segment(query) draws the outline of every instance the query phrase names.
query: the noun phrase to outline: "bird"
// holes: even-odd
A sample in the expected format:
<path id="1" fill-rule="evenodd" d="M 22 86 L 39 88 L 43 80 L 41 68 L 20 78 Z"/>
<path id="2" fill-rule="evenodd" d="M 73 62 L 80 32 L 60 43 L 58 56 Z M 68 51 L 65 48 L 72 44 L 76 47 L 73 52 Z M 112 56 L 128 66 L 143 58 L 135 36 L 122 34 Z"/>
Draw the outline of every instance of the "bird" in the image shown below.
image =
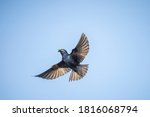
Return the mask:
<path id="1" fill-rule="evenodd" d="M 82 34 L 79 41 L 75 47 L 76 48 L 72 49 L 71 53 L 69 55 L 68 52 L 64 49 L 60 49 L 59 48 L 58 53 L 59 51 L 62 56 L 62 60 L 59 63 L 55 64 L 50 68 L 42 73 L 41 73 L 37 75 L 36 76 L 36 77 L 40 77 L 41 78 L 50 80 L 55 79 L 71 71 L 70 78 L 69 76 L 69 81 L 74 81 L 82 79 L 86 74 L 88 70 L 88 64 L 81 64 L 81 63 L 84 59 L 87 54 L 88 54 L 89 50 L 89 42 L 87 37 L 83 32 Z"/>

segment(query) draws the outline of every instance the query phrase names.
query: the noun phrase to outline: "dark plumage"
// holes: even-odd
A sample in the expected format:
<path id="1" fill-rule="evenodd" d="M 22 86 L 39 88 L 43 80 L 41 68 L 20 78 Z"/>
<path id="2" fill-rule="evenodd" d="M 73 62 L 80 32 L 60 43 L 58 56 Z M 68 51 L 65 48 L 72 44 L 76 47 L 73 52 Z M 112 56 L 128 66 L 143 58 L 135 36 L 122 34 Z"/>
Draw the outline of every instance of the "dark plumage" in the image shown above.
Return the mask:
<path id="1" fill-rule="evenodd" d="M 70 54 L 68 54 L 68 53 L 65 49 L 61 49 L 57 52 L 60 52 L 62 56 L 62 60 L 58 63 L 52 66 L 51 68 L 44 72 L 38 75 L 36 75 L 36 77 L 40 77 L 44 79 L 54 79 L 58 77 L 63 75 L 71 70 L 72 70 L 69 80 L 70 81 L 78 80 L 84 77 L 87 72 L 88 68 L 88 64 L 79 64 L 83 61 L 89 50 L 89 43 L 85 34 L 83 33 L 81 36 L 81 37 L 78 43 L 75 48 L 74 48 Z"/>

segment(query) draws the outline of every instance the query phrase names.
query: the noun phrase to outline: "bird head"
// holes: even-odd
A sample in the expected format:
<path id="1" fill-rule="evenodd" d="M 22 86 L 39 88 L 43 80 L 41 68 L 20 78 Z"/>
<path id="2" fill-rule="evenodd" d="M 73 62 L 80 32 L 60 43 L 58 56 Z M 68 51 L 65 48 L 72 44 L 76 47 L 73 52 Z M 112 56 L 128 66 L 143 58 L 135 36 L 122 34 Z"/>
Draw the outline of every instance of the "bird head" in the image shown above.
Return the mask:
<path id="1" fill-rule="evenodd" d="M 68 54 L 66 50 L 64 49 L 59 49 L 58 52 L 59 52 L 63 55 L 67 53 Z"/>
<path id="2" fill-rule="evenodd" d="M 59 49 L 58 52 L 64 52 L 66 50 L 62 49 Z"/>

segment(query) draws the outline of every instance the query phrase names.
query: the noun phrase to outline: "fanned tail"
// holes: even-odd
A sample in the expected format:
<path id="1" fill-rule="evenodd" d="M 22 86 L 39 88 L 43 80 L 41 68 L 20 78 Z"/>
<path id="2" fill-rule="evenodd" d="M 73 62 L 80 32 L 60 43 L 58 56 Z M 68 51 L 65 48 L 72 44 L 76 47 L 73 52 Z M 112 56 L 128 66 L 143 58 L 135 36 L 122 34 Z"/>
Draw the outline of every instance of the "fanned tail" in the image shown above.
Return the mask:
<path id="1" fill-rule="evenodd" d="M 88 64 L 84 64 L 77 66 L 78 67 L 74 70 L 72 70 L 69 80 L 70 81 L 80 80 L 80 79 L 84 77 L 88 70 Z"/>

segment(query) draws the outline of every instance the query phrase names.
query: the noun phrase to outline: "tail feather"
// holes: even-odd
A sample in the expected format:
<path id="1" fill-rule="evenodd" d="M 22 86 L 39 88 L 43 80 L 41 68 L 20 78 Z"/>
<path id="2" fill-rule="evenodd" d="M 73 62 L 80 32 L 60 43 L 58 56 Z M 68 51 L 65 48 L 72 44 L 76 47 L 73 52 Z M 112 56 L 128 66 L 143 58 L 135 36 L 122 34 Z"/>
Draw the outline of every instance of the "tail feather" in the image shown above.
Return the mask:
<path id="1" fill-rule="evenodd" d="M 69 80 L 70 81 L 78 80 L 84 77 L 87 72 L 88 68 L 88 64 L 82 64 L 84 65 L 76 66 L 78 67 L 74 70 L 72 70 Z"/>

